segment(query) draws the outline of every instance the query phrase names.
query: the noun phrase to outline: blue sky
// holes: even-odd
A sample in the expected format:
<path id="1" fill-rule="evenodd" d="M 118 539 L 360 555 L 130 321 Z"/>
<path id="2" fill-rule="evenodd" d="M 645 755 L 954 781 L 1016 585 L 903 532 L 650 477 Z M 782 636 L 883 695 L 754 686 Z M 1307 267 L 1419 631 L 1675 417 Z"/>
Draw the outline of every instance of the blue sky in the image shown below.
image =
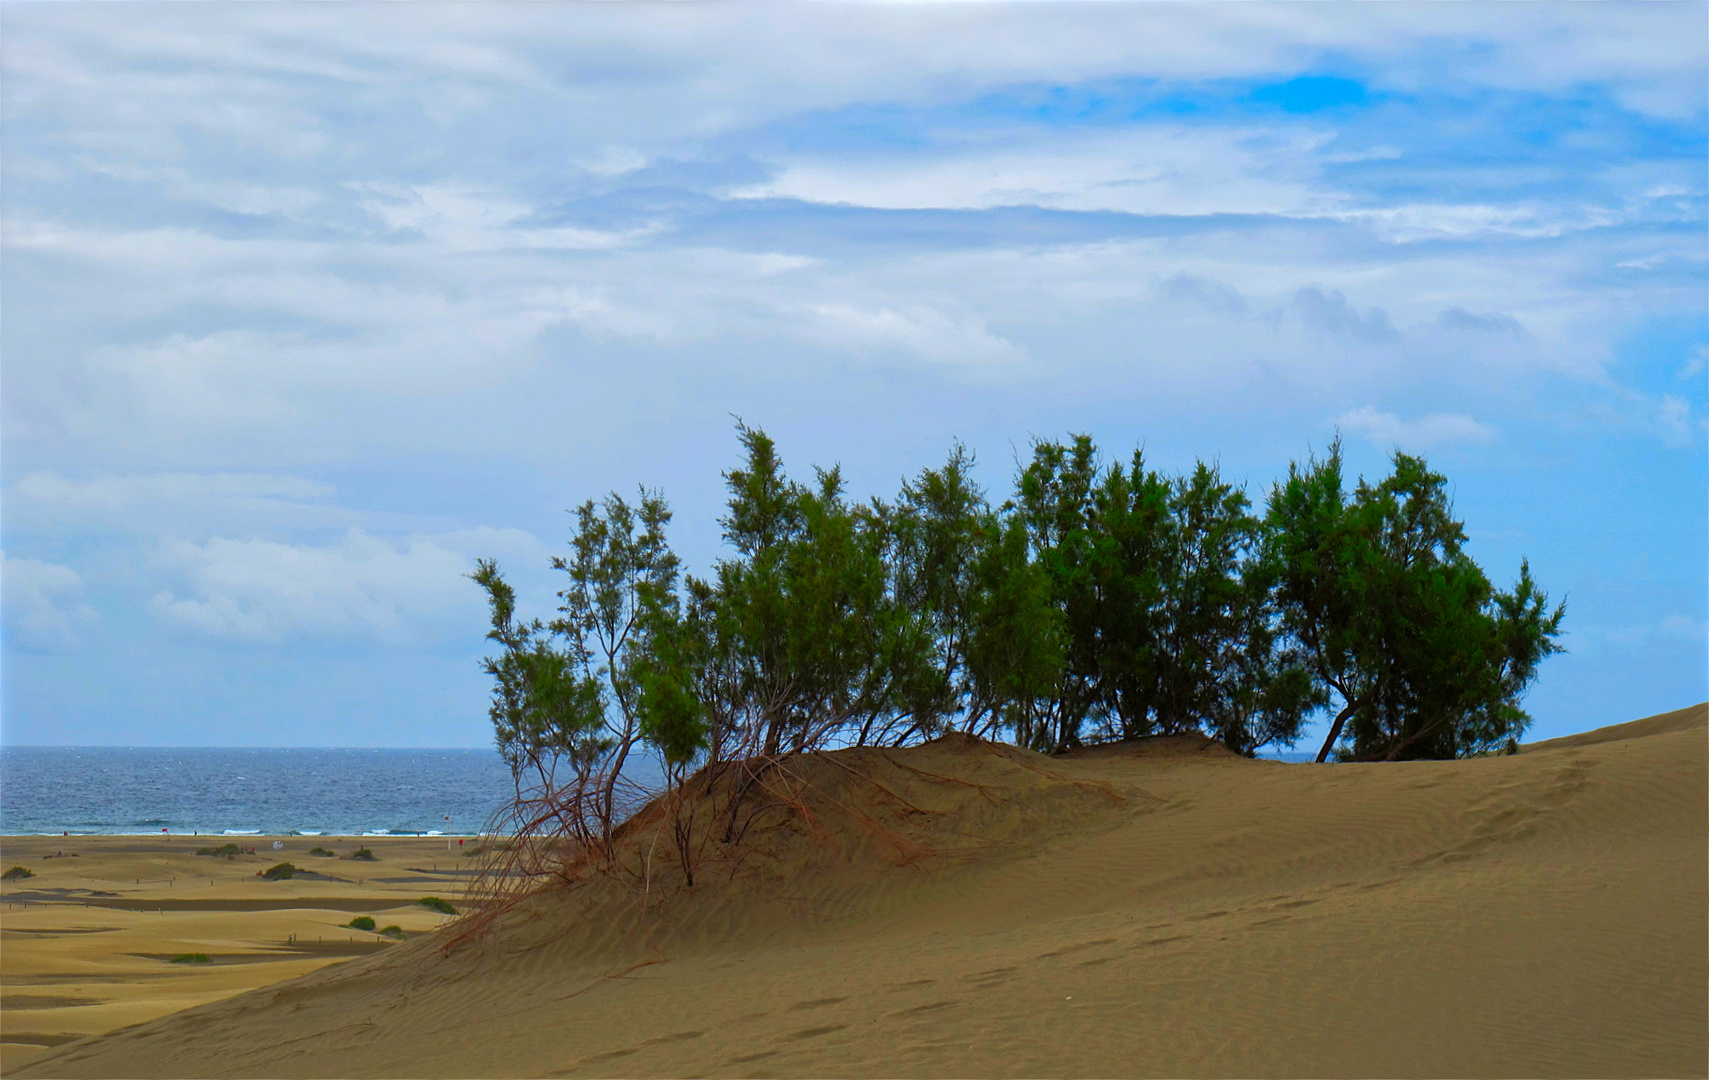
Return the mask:
<path id="1" fill-rule="evenodd" d="M 1084 430 L 1122 457 L 1137 444 L 1168 468 L 1214 457 L 1258 498 L 1287 465 L 1341 433 L 1356 469 L 1376 474 L 1395 446 L 1422 453 L 1449 476 L 1477 558 L 1501 582 L 1528 556 L 1545 587 L 1568 601 L 1568 654 L 1548 661 L 1528 703 L 1541 738 L 1634 718 L 1709 698 L 1709 472 L 1707 468 L 1709 9 L 1700 4 L 1064 5 L 67 5 L 2 6 L 3 441 L 4 742 L 15 744 L 476 746 L 487 743 L 481 600 L 464 575 L 477 555 L 495 557 L 542 609 L 555 587 L 546 561 L 567 539 L 565 508 L 612 489 L 662 486 L 678 513 L 672 540 L 693 569 L 719 557 L 720 472 L 735 460 L 732 414 L 773 433 L 793 468 L 841 462 L 856 493 L 885 494 L 962 439 L 999 495 L 1031 439 Z"/>

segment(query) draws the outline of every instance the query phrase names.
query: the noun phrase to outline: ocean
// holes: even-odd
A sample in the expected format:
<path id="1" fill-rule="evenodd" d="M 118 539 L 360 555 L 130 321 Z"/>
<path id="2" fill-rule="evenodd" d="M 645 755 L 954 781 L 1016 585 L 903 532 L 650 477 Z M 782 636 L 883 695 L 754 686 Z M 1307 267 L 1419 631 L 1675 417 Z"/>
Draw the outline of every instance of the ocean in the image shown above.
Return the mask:
<path id="1" fill-rule="evenodd" d="M 302 835 L 472 835 L 480 832 L 493 812 L 514 792 L 509 770 L 494 750 L 2 747 L 0 751 L 0 835 L 172 833 Z"/>

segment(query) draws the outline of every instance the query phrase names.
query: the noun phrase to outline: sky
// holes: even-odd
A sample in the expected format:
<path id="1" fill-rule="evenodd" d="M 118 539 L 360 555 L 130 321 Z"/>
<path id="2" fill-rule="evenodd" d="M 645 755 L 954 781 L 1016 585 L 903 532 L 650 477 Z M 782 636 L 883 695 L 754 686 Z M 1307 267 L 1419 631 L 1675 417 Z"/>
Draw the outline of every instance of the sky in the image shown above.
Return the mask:
<path id="1" fill-rule="evenodd" d="M 1563 642 L 1525 702 L 1543 739 L 1709 699 L 1709 220 L 1709 8 L 1702 4 L 313 4 L 0 4 L 0 518 L 3 684 L 0 743 L 61 745 L 487 746 L 483 599 L 466 576 L 477 557 L 495 557 L 535 613 L 549 613 L 572 506 L 610 491 L 662 488 L 676 513 L 670 539 L 692 571 L 721 557 L 722 472 L 738 460 L 734 417 L 768 431 L 794 472 L 841 463 L 854 495 L 886 495 L 962 441 L 998 500 L 1034 440 L 1089 432 L 1108 454 L 1178 470 L 1213 460 L 1258 502 L 1288 466 L 1341 437 L 1353 472 L 1380 477 L 1395 448 L 1423 454 L 1448 477 L 1476 559 L 1502 584 L 1524 559 L 1567 612 Z"/>

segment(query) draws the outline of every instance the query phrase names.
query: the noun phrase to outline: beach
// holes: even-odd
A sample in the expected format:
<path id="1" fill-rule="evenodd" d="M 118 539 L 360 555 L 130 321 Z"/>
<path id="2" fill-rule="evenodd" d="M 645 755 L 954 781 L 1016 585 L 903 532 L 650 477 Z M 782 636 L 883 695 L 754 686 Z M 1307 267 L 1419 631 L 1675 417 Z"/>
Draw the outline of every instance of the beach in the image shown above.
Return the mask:
<path id="1" fill-rule="evenodd" d="M 339 927 L 361 910 L 407 931 L 429 931 L 443 918 L 412 901 L 455 891 L 443 839 L 367 841 L 382 861 L 323 860 L 342 881 L 264 882 L 252 876 L 281 852 L 227 862 L 189 853 L 207 839 L 8 840 L 4 860 L 37 870 L 34 880 L 6 883 L 6 898 L 52 888 L 113 892 L 5 907 L 5 1072 L 17 1076 L 1704 1076 L 1709 1067 L 1709 736 L 1703 705 L 1502 755 L 1461 761 L 1319 766 L 1244 760 L 1197 736 L 1110 745 L 1051 758 L 962 739 L 902 751 L 838 752 L 834 775 L 861 774 L 832 793 L 856 825 L 820 811 L 810 828 L 779 827 L 752 841 L 752 860 L 706 865 L 693 890 L 676 886 L 662 869 L 639 885 L 543 891 L 475 933 L 422 934 L 394 945 Z M 165 954 L 201 950 L 214 963 L 171 966 Z M 303 866 L 311 838 L 290 838 L 282 855 Z M 43 860 L 65 846 L 81 858 Z"/>

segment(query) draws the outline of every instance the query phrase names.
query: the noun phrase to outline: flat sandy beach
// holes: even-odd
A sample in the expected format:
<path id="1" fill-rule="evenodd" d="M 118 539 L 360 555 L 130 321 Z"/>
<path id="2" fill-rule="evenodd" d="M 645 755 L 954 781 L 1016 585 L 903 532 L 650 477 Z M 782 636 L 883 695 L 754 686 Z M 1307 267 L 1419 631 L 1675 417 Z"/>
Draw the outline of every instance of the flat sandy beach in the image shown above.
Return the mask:
<path id="1" fill-rule="evenodd" d="M 752 860 L 706 865 L 693 891 L 669 879 L 541 893 L 471 935 L 422 934 L 396 945 L 338 927 L 360 910 L 410 931 L 430 931 L 442 918 L 411 901 L 455 892 L 443 841 L 374 841 L 378 864 L 325 860 L 337 882 L 261 882 L 252 875 L 276 853 L 228 862 L 192 856 L 192 840 L 8 841 L 4 860 L 37 870 L 5 896 L 83 889 L 4 911 L 5 1072 L 19 1076 L 1702 1076 L 1709 1072 L 1709 732 L 1699 706 L 1493 758 L 1451 762 L 1318 766 L 1246 761 L 1195 737 L 1122 744 L 1050 759 L 961 740 L 847 756 L 835 802 L 863 817 L 858 828 L 822 812 L 811 830 L 780 828 L 752 840 Z M 209 965 L 170 965 L 170 953 L 206 952 Z M 302 866 L 311 841 L 292 839 L 282 854 Z M 80 858 L 43 860 L 62 847 Z"/>
<path id="2" fill-rule="evenodd" d="M 392 940 L 343 926 L 360 913 L 415 934 L 432 930 L 447 918 L 414 902 L 425 896 L 457 897 L 467 862 L 443 839 L 288 837 L 136 837 L 7 837 L 0 844 L 2 868 L 23 865 L 36 876 L 0 884 L 0 1068 L 6 1074 L 52 1047 L 215 1000 L 393 946 Z M 254 875 L 285 860 L 313 871 L 317 877 L 268 882 Z M 257 848 L 257 854 L 227 859 L 194 855 L 195 850 L 228 843 Z M 308 855 L 315 846 L 346 856 L 366 846 L 378 857 L 372 862 Z M 207 964 L 171 963 L 173 957 L 198 953 L 210 957 Z"/>

